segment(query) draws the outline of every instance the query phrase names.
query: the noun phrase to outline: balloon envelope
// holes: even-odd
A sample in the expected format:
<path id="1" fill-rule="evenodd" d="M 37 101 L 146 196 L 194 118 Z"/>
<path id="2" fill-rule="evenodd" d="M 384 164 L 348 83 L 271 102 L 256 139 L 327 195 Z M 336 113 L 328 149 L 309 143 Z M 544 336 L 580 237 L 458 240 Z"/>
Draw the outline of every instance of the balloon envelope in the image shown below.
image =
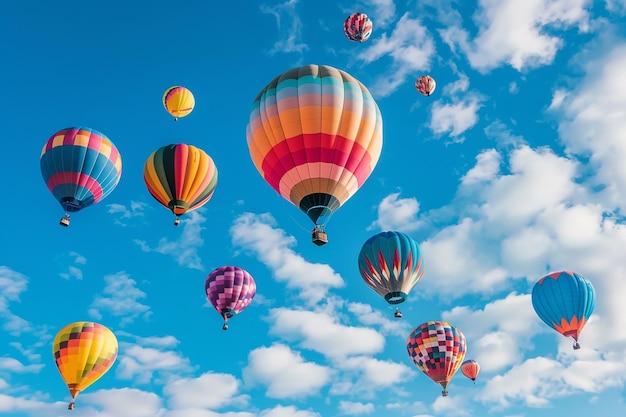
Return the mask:
<path id="1" fill-rule="evenodd" d="M 217 184 L 218 174 L 215 164 L 211 157 L 202 150 L 192 145 L 180 144 L 172 144 L 160 148 L 151 154 L 144 165 L 144 180 L 149 192 L 157 201 L 170 210 L 177 216 L 196 209 L 207 203 L 213 195 Z"/>
<path id="2" fill-rule="evenodd" d="M 418 92 L 426 96 L 430 96 L 434 92 L 436 87 L 436 83 L 434 79 L 429 75 L 425 75 L 427 76 L 422 76 L 418 77 L 415 83 L 415 86 Z"/>
<path id="3" fill-rule="evenodd" d="M 594 310 L 595 304 L 595 291 L 592 283 L 578 273 L 570 271 L 562 271 L 549 274 L 540 279 L 534 286 L 532 292 L 532 304 L 537 315 L 548 325 L 564 336 L 571 337 L 575 340 L 574 348 L 579 349 L 578 339 L 582 330 Z"/>
<path id="4" fill-rule="evenodd" d="M 68 325 L 58 332 L 53 342 L 52 350 L 56 365 L 71 394 L 73 400 L 77 395 L 105 374 L 112 366 L 116 359 L 118 351 L 118 342 L 113 332 L 101 324 L 90 322 L 76 322 Z"/>
<path id="5" fill-rule="evenodd" d="M 382 117 L 379 109 L 368 89 L 348 73 L 329 66 L 310 65 L 289 70 L 272 80 L 255 98 L 247 130 L 247 141 L 251 157 L 257 169 L 267 183 L 284 198 L 301 209 L 315 224 L 324 224 L 330 215 L 355 194 L 371 174 L 380 156 L 382 148 Z"/>
<path id="6" fill-rule="evenodd" d="M 105 135 L 94 129 L 83 127 L 71 127 L 60 131 L 51 136 L 44 146 L 40 158 L 40 165 L 42 176 L 49 190 L 58 201 L 66 212 L 77 212 L 102 200 L 112 192 L 120 181 L 122 169 L 122 161 L 119 151 Z"/>
<path id="7" fill-rule="evenodd" d="M 344 22 L 344 33 L 347 39 L 357 42 L 365 42 L 371 35 L 373 28 L 372 20 L 364 13 L 354 13 L 348 16 Z"/>
<path id="8" fill-rule="evenodd" d="M 390 304 L 398 304 L 404 302 L 410 291 L 422 277 L 424 272 L 422 255 L 418 243 L 409 236 L 401 232 L 389 231 L 379 233 L 369 238 L 362 247 L 358 259 L 359 271 L 365 283 L 380 295 Z"/>
<path id="9" fill-rule="evenodd" d="M 468 360 L 464 362 L 463 361 L 461 368 L 462 373 L 468 378 L 474 381 L 477 377 L 480 371 L 480 367 L 478 363 L 474 360 Z"/>
<path id="10" fill-rule="evenodd" d="M 462 332 L 454 326 L 446 322 L 440 321 L 430 321 L 417 326 L 407 337 L 406 346 L 409 355 L 414 364 L 432 380 L 443 387 L 442 395 L 447 396 L 447 386 L 461 365 L 466 354 L 466 339 Z"/>
<path id="11" fill-rule="evenodd" d="M 205 291 L 207 298 L 216 310 L 225 319 L 225 330 L 227 327 L 227 319 L 244 310 L 252 301 L 256 293 L 256 284 L 253 278 L 247 271 L 242 268 L 234 266 L 225 266 L 215 269 L 209 274 L 205 282 Z"/>
<path id="12" fill-rule="evenodd" d="M 184 117 L 191 113 L 195 105 L 195 99 L 191 91 L 184 87 L 178 86 L 174 86 L 167 89 L 164 94 L 162 100 L 165 108 L 176 120 L 179 118 Z"/>

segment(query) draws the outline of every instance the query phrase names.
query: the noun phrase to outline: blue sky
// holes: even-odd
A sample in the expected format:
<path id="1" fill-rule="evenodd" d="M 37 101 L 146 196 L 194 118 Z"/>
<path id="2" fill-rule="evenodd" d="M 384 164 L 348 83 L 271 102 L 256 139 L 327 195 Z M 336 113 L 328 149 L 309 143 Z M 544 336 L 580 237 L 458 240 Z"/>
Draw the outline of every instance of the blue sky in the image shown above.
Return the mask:
<path id="1" fill-rule="evenodd" d="M 0 186 L 5 196 L 0 263 L 0 411 L 4 416 L 66 416 L 69 394 L 54 364 L 50 348 L 54 335 L 69 322 L 97 320 L 114 331 L 121 345 L 117 362 L 107 374 L 79 396 L 73 416 L 120 417 L 324 417 L 348 415 L 426 417 L 457 416 L 532 417 L 563 415 L 626 415 L 626 334 L 626 255 L 626 84 L 626 4 L 625 0 L 423 1 L 394 0 L 250 2 L 99 2 L 26 0 L 4 4 L 0 20 L 3 92 L 3 118 Z M 331 218 L 328 246 L 311 245 L 309 219 L 265 184 L 248 155 L 245 132 L 253 99 L 273 77 L 293 67 L 309 63 L 331 65 L 347 71 L 369 87 L 383 115 L 384 144 L 380 161 L 367 183 Z M 69 229 L 57 225 L 63 211 L 44 185 L 38 164 L 42 146 L 54 132 L 70 126 L 87 126 L 105 133 L 120 150 L 124 168 L 119 186 L 103 202 L 74 215 Z M 163 145 L 183 142 L 198 146 L 211 155 L 220 171 L 216 194 L 205 207 L 184 217 L 179 228 L 172 227 L 172 215 L 149 196 L 141 175 L 147 155 Z M 382 230 L 404 231 L 419 241 L 424 255 L 425 274 L 403 306 L 404 319 L 395 321 L 392 308 L 362 283 L 357 267 L 358 253 L 365 239 Z M 592 281 L 597 292 L 596 309 L 581 338 L 582 349 L 573 352 L 571 342 L 545 326 L 534 313 L 529 296 L 533 283 L 549 271 L 576 270 Z M 449 398 L 409 361 L 404 342 L 411 329 L 427 320 L 447 320 L 467 335 L 468 354 L 483 366 L 475 385 L 459 373 L 451 382 Z M 220 316 L 207 305 L 203 284 L 210 270 L 223 265 L 238 265 L 253 274 L 258 286 L 255 301 L 222 332 Z M 161 94 L 173 84 L 191 88 L 197 104 L 191 115 L 175 123 L 162 107 Z M 369 14 L 375 26 L 371 38 L 363 44 L 351 43 L 342 34 L 343 19 L 357 10 Z M 424 73 L 437 78 L 437 91 L 428 99 L 414 91 L 414 79 Z"/>

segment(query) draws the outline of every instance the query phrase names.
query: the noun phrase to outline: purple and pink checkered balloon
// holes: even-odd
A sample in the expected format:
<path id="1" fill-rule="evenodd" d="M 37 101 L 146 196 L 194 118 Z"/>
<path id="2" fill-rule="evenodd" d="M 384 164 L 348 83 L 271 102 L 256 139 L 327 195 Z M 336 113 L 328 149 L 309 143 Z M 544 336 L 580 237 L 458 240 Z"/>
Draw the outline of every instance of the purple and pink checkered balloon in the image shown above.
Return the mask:
<path id="1" fill-rule="evenodd" d="M 228 330 L 228 319 L 245 309 L 251 302 L 256 292 L 256 284 L 252 276 L 245 270 L 239 267 L 233 266 L 225 266 L 214 269 L 208 276 L 205 283 L 205 291 L 209 301 L 220 315 L 224 318 L 224 330 Z"/>

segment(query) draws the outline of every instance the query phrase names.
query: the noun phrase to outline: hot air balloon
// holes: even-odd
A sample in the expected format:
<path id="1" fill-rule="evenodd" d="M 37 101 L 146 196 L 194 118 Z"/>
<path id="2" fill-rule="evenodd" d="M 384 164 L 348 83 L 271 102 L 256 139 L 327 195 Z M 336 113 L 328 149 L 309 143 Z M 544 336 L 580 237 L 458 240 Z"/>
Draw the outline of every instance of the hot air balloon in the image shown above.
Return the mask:
<path id="1" fill-rule="evenodd" d="M 174 86 L 167 89 L 164 94 L 162 99 L 165 109 L 173 116 L 176 122 L 179 118 L 184 117 L 191 113 L 195 105 L 195 98 L 189 89 L 179 86 Z"/>
<path id="2" fill-rule="evenodd" d="M 119 182 L 122 170 L 122 161 L 119 151 L 105 135 L 91 128 L 79 127 L 71 127 L 60 131 L 51 136 L 44 146 L 40 158 L 40 167 L 43 178 L 48 188 L 64 209 L 65 215 L 60 219 L 60 224 L 67 227 L 70 223 L 70 213 L 77 212 L 100 201 L 113 191 Z"/>
<path id="3" fill-rule="evenodd" d="M 474 360 L 468 360 L 464 362 L 463 362 L 461 366 L 461 370 L 462 372 L 465 376 L 473 381 L 476 379 L 480 371 L 480 365 Z"/>
<path id="4" fill-rule="evenodd" d="M 56 334 L 53 344 L 53 354 L 57 368 L 68 387 L 72 400 L 69 404 L 68 409 L 74 409 L 76 396 L 105 374 L 112 366 L 116 359 L 118 351 L 118 342 L 113 332 L 101 324 L 90 322 L 76 322 L 68 325 Z"/>
<path id="5" fill-rule="evenodd" d="M 370 36 L 372 32 L 373 26 L 372 22 L 366 13 L 354 13 L 347 17 L 344 23 L 344 33 L 347 39 L 361 43 L 366 41 Z"/>
<path id="6" fill-rule="evenodd" d="M 255 98 L 247 130 L 247 141 L 251 157 L 257 169 L 268 184 L 284 198 L 305 212 L 315 225 L 312 234 L 313 242 L 319 246 L 328 242 L 324 226 L 330 216 L 360 188 L 373 171 L 382 150 L 382 118 L 379 108 L 367 88 L 346 72 L 327 66 L 309 65 L 290 70 L 273 79 Z"/>
<path id="7" fill-rule="evenodd" d="M 573 338 L 575 342 L 573 348 L 578 350 L 580 346 L 578 340 L 581 332 L 593 312 L 595 304 L 595 291 L 590 281 L 578 273 L 570 271 L 561 271 L 549 274 L 540 279 L 534 286 L 532 292 L 532 302 L 534 310 L 541 320 L 564 336 Z"/>
<path id="8" fill-rule="evenodd" d="M 406 347 L 409 355 L 414 364 L 431 379 L 443 387 L 442 396 L 448 396 L 447 386 L 461 365 L 466 354 L 466 339 L 462 332 L 454 326 L 446 322 L 440 321 L 429 321 L 418 326 L 407 337 Z"/>
<path id="9" fill-rule="evenodd" d="M 362 247 L 358 259 L 359 271 L 365 283 L 380 295 L 390 304 L 398 304 L 404 302 L 411 290 L 423 276 L 423 259 L 418 243 L 406 234 L 399 232 L 390 231 L 376 234 L 368 239 Z M 402 317 L 401 312 L 396 308 L 395 317 Z"/>
<path id="10" fill-rule="evenodd" d="M 252 276 L 244 269 L 234 266 L 225 266 L 215 269 L 209 274 L 205 282 L 205 291 L 207 298 L 224 320 L 223 330 L 228 330 L 228 319 L 241 312 L 250 304 L 256 293 L 256 284 Z"/>
<path id="11" fill-rule="evenodd" d="M 213 195 L 217 184 L 218 176 L 217 169 L 212 158 L 203 151 L 195 146 L 183 144 L 172 144 L 160 148 L 151 154 L 144 165 L 144 180 L 151 195 L 160 203 L 176 215 L 174 226 L 180 223 L 179 216 L 196 209 L 207 203 Z"/>
<path id="12" fill-rule="evenodd" d="M 436 83 L 434 79 L 429 75 L 425 75 L 427 76 L 422 76 L 418 77 L 415 83 L 415 86 L 418 92 L 426 96 L 430 96 L 434 91 L 436 87 Z"/>

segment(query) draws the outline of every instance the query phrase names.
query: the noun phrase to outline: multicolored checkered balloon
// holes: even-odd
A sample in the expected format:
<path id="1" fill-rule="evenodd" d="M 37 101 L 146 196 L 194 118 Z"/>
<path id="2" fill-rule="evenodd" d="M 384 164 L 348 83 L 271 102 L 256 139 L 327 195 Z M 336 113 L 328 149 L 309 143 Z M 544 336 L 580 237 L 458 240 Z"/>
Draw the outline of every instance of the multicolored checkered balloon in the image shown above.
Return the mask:
<path id="1" fill-rule="evenodd" d="M 233 266 L 225 266 L 215 269 L 209 274 L 205 282 L 205 291 L 209 301 L 224 319 L 223 329 L 228 330 L 228 319 L 232 317 L 246 308 L 250 304 L 256 293 L 256 284 L 252 276 L 245 270 L 239 267 Z"/>
<path id="2" fill-rule="evenodd" d="M 430 321 L 420 325 L 413 330 L 407 338 L 406 346 L 410 357 L 414 364 L 431 379 L 443 387 L 442 396 L 448 396 L 447 386 L 456 372 L 462 364 L 466 351 L 466 339 L 462 332 L 454 326 L 446 322 L 440 321 Z"/>
<path id="3" fill-rule="evenodd" d="M 56 365 L 71 394 L 72 400 L 69 405 L 69 409 L 74 409 L 74 401 L 77 395 L 105 374 L 112 366 L 116 359 L 118 351 L 118 342 L 113 332 L 101 324 L 90 322 L 76 322 L 68 325 L 58 332 L 54 340 L 52 349 Z"/>

